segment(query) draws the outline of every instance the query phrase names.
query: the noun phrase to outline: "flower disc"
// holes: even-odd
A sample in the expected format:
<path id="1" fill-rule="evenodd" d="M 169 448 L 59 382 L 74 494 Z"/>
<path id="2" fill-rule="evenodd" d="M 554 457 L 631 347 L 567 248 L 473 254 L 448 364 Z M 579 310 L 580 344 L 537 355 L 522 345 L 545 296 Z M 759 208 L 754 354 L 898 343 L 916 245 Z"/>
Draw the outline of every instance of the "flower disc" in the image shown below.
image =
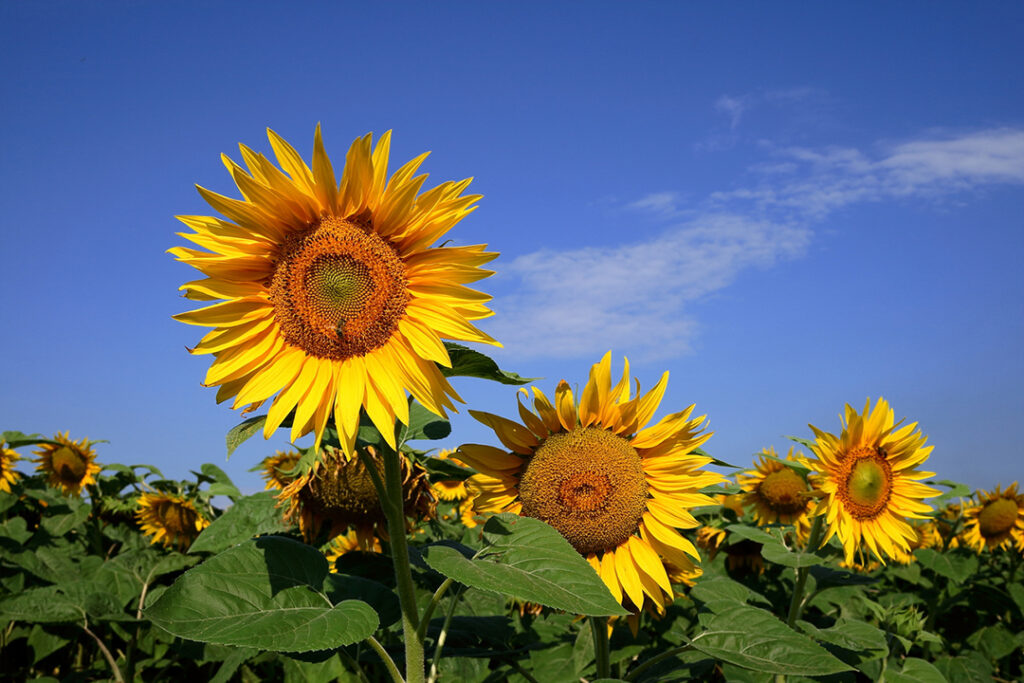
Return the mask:
<path id="1" fill-rule="evenodd" d="M 523 515 L 543 520 L 555 528 L 582 554 L 602 551 L 617 547 L 636 532 L 646 507 L 647 487 L 639 454 L 621 437 L 601 429 L 589 428 L 551 436 L 534 454 L 525 466 L 520 485 Z"/>
<path id="2" fill-rule="evenodd" d="M 973 547 L 979 552 L 985 549 L 1007 548 L 1011 545 L 1016 545 L 1024 551 L 1024 494 L 1018 493 L 1016 482 L 1004 490 L 998 485 L 994 491 L 988 492 L 980 491 L 976 493 L 977 504 L 965 510 L 963 514 L 965 523 L 963 538 L 967 545 Z"/>
<path id="3" fill-rule="evenodd" d="M 143 533 L 151 538 L 151 543 L 160 543 L 167 547 L 175 546 L 180 550 L 187 548 L 203 529 L 211 523 L 200 515 L 193 501 L 183 496 L 166 494 L 157 492 L 146 492 L 139 497 L 136 515 Z"/>
<path id="4" fill-rule="evenodd" d="M 979 531 L 985 539 L 997 539 L 1009 534 L 1015 523 L 1017 518 L 1018 507 L 1014 501 L 1007 499 L 999 499 L 986 504 L 978 515 L 978 522 Z"/>
<path id="5" fill-rule="evenodd" d="M 884 510 L 891 494 L 892 484 L 892 470 L 881 449 L 861 448 L 855 450 L 849 455 L 844 463 L 848 470 L 844 485 L 839 485 L 838 494 L 844 501 L 846 508 L 853 517 L 862 520 L 872 519 Z"/>
<path id="6" fill-rule="evenodd" d="M 37 471 L 43 472 L 47 477 L 47 482 L 52 486 L 61 489 L 66 495 L 79 496 L 82 488 L 95 482 L 95 476 L 102 468 L 95 462 L 96 454 L 91 448 L 87 438 L 76 442 L 70 439 L 66 433 L 54 435 L 55 444 L 40 444 L 40 449 L 36 451 L 37 459 Z"/>
<path id="7" fill-rule="evenodd" d="M 796 514 L 802 511 L 806 506 L 806 500 L 804 496 L 808 489 L 806 483 L 792 469 L 786 468 L 767 475 L 757 488 L 758 492 L 773 509 L 782 514 Z"/>
<path id="8" fill-rule="evenodd" d="M 276 265 L 270 289 L 270 297 L 285 340 L 313 356 L 338 360 L 361 356 L 382 346 L 391 338 L 404 312 L 409 298 L 403 264 L 393 248 L 376 234 L 354 222 L 327 216 L 305 231 L 290 236 Z"/>

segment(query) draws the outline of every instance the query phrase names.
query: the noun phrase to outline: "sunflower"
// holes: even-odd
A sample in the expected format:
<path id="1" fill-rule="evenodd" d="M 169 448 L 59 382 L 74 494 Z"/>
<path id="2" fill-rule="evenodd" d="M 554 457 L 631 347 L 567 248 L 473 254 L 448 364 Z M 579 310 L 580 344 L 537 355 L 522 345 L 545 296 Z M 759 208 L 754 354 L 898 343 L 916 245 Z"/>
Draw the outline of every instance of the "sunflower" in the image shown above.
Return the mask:
<path id="1" fill-rule="evenodd" d="M 70 439 L 67 432 L 55 434 L 54 438 L 55 444 L 40 444 L 39 450 L 35 451 L 38 471 L 45 473 L 48 484 L 63 491 L 65 495 L 80 496 L 82 488 L 96 482 L 95 475 L 101 471 L 101 467 L 95 462 L 96 454 L 90 447 L 89 439 L 83 439 L 77 442 Z"/>
<path id="2" fill-rule="evenodd" d="M 910 543 L 918 537 L 906 518 L 922 519 L 933 509 L 921 499 L 939 495 L 939 491 L 918 482 L 935 474 L 914 469 L 926 460 L 932 449 L 914 423 L 900 427 L 894 421 L 894 413 L 883 398 L 879 398 L 872 410 L 869 398 L 861 415 L 847 404 L 840 437 L 810 426 L 817 437 L 813 449 L 819 460 L 808 463 L 823 476 L 821 488 L 827 495 L 820 502 L 814 514 L 825 514 L 828 527 L 828 538 L 837 535 L 844 548 L 846 563 L 852 563 L 855 552 L 864 545 L 884 563 L 884 556 L 896 558 L 910 550 Z"/>
<path id="3" fill-rule="evenodd" d="M 293 472 L 300 459 L 301 455 L 296 451 L 283 452 L 278 450 L 275 455 L 265 458 L 262 462 L 262 475 L 266 480 L 265 489 L 269 490 L 273 489 L 282 490 L 296 478 Z"/>
<path id="4" fill-rule="evenodd" d="M 727 535 L 726 530 L 715 526 L 701 526 L 696 533 L 696 542 L 697 546 L 706 551 L 710 560 L 714 559 Z"/>
<path id="5" fill-rule="evenodd" d="M 375 536 L 364 536 L 360 538 L 356 531 L 352 529 L 331 539 L 322 549 L 329 564 L 330 572 L 336 572 L 336 560 L 346 553 L 357 551 L 379 553 L 383 552 L 380 540 Z"/>
<path id="6" fill-rule="evenodd" d="M 978 503 L 964 511 L 965 525 L 963 535 L 965 543 L 979 552 L 985 549 L 1008 548 L 1012 545 L 1019 546 L 1024 543 L 1024 494 L 1018 493 L 1016 481 L 1004 490 L 998 485 L 993 492 L 979 491 L 974 495 Z"/>
<path id="7" fill-rule="evenodd" d="M 794 525 L 798 538 L 805 542 L 810 532 L 809 516 L 815 506 L 815 500 L 808 495 L 819 481 L 812 475 L 806 481 L 792 468 L 780 462 L 773 447 L 762 449 L 762 454 L 752 470 L 747 470 L 737 475 L 737 482 L 746 493 L 743 499 L 745 504 L 752 507 L 755 521 L 760 526 L 775 524 Z M 784 460 L 807 467 L 808 461 L 802 454 L 795 454 L 792 446 Z"/>
<path id="8" fill-rule="evenodd" d="M 464 480 L 443 480 L 433 483 L 432 487 L 435 495 L 440 501 L 451 502 L 459 502 L 467 499 L 468 493 Z M 464 463 L 455 456 L 455 449 L 446 449 L 439 452 L 435 457 L 441 460 L 445 460 L 461 467 L 467 467 Z"/>
<path id="9" fill-rule="evenodd" d="M 370 473 L 359 458 L 348 458 L 338 451 L 331 449 L 321 453 L 320 458 L 309 472 L 295 479 L 282 490 L 278 497 L 279 503 L 286 506 L 285 518 L 298 524 L 301 532 L 308 542 L 315 541 L 324 531 L 331 538 L 354 531 L 356 545 L 362 549 L 373 547 L 378 538 L 387 539 L 387 521 Z M 403 508 L 407 517 L 417 521 L 434 517 L 436 513 L 436 502 L 432 495 L 426 470 L 402 454 L 400 462 L 403 491 Z M 379 472 L 383 475 L 383 460 L 372 447 L 367 447 L 367 452 Z"/>
<path id="10" fill-rule="evenodd" d="M 668 372 L 649 393 L 631 398 L 628 360 L 620 383 L 611 387 L 610 352 L 594 367 L 578 402 L 564 379 L 557 387 L 553 405 L 540 389 L 533 388 L 533 412 L 520 402 L 519 411 L 523 424 L 488 413 L 469 411 L 476 419 L 493 429 L 506 450 L 472 443 L 459 448 L 459 458 L 479 472 L 468 481 L 481 492 L 473 500 L 477 512 L 511 512 L 545 521 L 559 531 L 594 568 L 620 603 L 637 614 L 647 603 L 660 612 L 673 594 L 664 561 L 688 573 L 700 557 L 695 547 L 675 529 L 699 526 L 687 508 L 715 503 L 712 498 L 699 492 L 701 488 L 724 481 L 720 475 L 699 469 L 712 459 L 692 453 L 712 435 L 700 432 L 704 417 L 691 419 L 692 406 L 647 427 L 665 391 Z"/>
<path id="11" fill-rule="evenodd" d="M 266 439 L 291 415 L 291 441 L 314 431 L 317 448 L 332 412 L 345 455 L 352 456 L 362 407 L 393 448 L 395 419 L 409 423 L 407 392 L 441 417 L 459 398 L 437 367 L 452 365 L 441 338 L 498 344 L 469 322 L 493 314 L 484 304 L 491 298 L 465 286 L 494 273 L 479 268 L 497 256 L 481 246 L 431 247 L 472 209 L 479 195 L 461 195 L 471 181 L 447 182 L 420 194 L 426 175 L 415 175 L 426 154 L 416 157 L 387 178 L 390 130 L 372 147 L 370 134 L 356 140 L 349 150 L 341 179 L 337 183 L 317 126 L 311 168 L 289 144 L 272 131 L 267 131 L 281 171 L 262 155 L 240 145 L 248 171 L 225 156 L 223 160 L 244 198 L 238 201 L 198 187 L 205 200 L 229 220 L 203 216 L 178 216 L 194 233 L 178 233 L 206 251 L 176 246 L 168 252 L 201 272 L 205 277 L 182 285 L 186 298 L 220 302 L 174 316 L 180 322 L 212 328 L 191 352 L 214 355 L 203 384 L 218 387 L 217 402 L 233 398 L 233 407 L 253 411 L 274 395 L 263 430 Z"/>
<path id="12" fill-rule="evenodd" d="M 160 543 L 167 547 L 175 546 L 179 551 L 184 551 L 210 523 L 198 510 L 194 501 L 181 495 L 174 495 L 157 492 L 144 492 L 139 496 L 136 517 L 144 534 L 152 537 L 151 543 Z"/>
<path id="13" fill-rule="evenodd" d="M 16 451 L 5 447 L 6 443 L 4 439 L 0 437 L 0 491 L 7 492 L 11 492 L 11 487 L 21 475 L 21 474 L 14 469 L 14 463 L 18 461 L 21 457 Z"/>

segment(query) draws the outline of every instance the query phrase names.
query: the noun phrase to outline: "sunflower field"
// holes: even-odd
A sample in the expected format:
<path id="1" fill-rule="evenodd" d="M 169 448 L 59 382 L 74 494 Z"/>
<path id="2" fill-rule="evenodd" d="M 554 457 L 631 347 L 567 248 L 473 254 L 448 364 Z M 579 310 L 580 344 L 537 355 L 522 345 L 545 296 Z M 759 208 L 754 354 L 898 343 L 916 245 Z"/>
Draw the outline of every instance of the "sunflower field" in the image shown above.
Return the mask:
<path id="1" fill-rule="evenodd" d="M 466 343 L 500 344 L 473 324 L 491 314 L 488 296 L 469 286 L 493 274 L 486 245 L 449 246 L 444 237 L 478 202 L 464 179 L 424 190 L 423 154 L 388 174 L 390 133 L 355 140 L 337 177 L 317 127 L 311 164 L 273 131 L 268 134 L 277 162 L 241 145 L 242 165 L 223 157 L 242 199 L 199 190 L 220 216 L 179 216 L 194 247 L 173 247 L 170 253 L 202 274 L 180 288 L 197 307 L 174 318 L 207 330 L 190 353 L 211 357 L 203 382 L 243 415 L 227 436 L 228 455 L 247 439 L 285 430 L 293 443 L 309 435 L 311 443 L 252 463 L 266 480 L 266 491 L 244 494 L 220 467 L 207 463 L 185 481 L 168 479 L 154 465 L 103 463 L 102 441 L 4 431 L 0 459 L 0 679 L 15 681 L 505 681 L 552 683 L 575 681 L 1016 681 L 1024 674 L 1024 496 L 1013 482 L 974 492 L 927 469 L 931 446 L 917 424 L 903 419 L 883 398 L 844 408 L 835 425 L 779 425 L 797 435 L 742 462 L 714 458 L 713 436 L 694 406 L 663 406 L 668 372 L 643 391 L 626 361 L 620 375 L 609 352 L 583 377 L 568 377 L 551 386 L 509 371 Z M 509 390 L 503 414 L 468 410 L 494 437 L 446 451 L 430 444 L 453 437 L 448 415 L 461 401 L 451 381 L 495 381 Z"/>

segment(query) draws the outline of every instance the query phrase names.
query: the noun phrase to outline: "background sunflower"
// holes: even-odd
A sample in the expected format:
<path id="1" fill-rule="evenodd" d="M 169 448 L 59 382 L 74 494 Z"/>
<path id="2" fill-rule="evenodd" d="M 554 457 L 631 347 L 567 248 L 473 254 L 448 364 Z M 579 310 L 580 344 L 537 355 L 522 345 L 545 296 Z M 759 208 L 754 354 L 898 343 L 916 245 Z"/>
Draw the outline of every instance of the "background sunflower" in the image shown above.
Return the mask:
<path id="1" fill-rule="evenodd" d="M 11 492 L 11 487 L 22 475 L 14 469 L 15 463 L 22 458 L 15 450 L 6 447 L 6 443 L 4 439 L 0 438 L 0 491 L 7 492 Z"/>
<path id="2" fill-rule="evenodd" d="M 75 442 L 69 438 L 68 432 L 56 434 L 53 438 L 56 444 L 44 443 L 39 445 L 39 450 L 35 451 L 37 465 L 36 470 L 44 474 L 48 484 L 63 491 L 66 495 L 80 496 L 82 488 L 96 482 L 95 476 L 103 469 L 95 462 L 96 454 L 87 438 Z"/>
<path id="3" fill-rule="evenodd" d="M 666 562 L 683 574 L 693 575 L 699 552 L 675 529 L 699 526 L 688 508 L 715 503 L 711 497 L 700 493 L 701 488 L 724 481 L 719 474 L 701 470 L 711 459 L 693 452 L 712 435 L 701 431 L 704 416 L 691 419 L 692 406 L 647 427 L 665 392 L 668 372 L 648 394 L 631 396 L 628 359 L 620 382 L 611 386 L 610 351 L 593 367 L 578 402 L 564 379 L 557 387 L 553 404 L 541 390 L 533 388 L 533 412 L 519 402 L 520 423 L 487 413 L 470 411 L 476 419 L 493 429 L 506 450 L 472 443 L 459 448 L 459 458 L 480 472 L 468 481 L 481 492 L 473 499 L 478 512 L 511 512 L 543 520 L 555 528 L 585 557 L 621 604 L 636 613 L 647 606 L 661 613 L 674 596 Z"/>
<path id="4" fill-rule="evenodd" d="M 937 490 L 918 482 L 935 474 L 914 469 L 926 460 L 932 449 L 914 423 L 900 427 L 894 420 L 894 413 L 883 398 L 879 398 L 872 410 L 869 398 L 861 414 L 846 405 L 842 432 L 838 437 L 809 425 L 817 437 L 813 449 L 818 459 L 809 463 L 823 478 L 821 489 L 828 495 L 819 503 L 815 514 L 825 514 L 829 538 L 836 534 L 842 543 L 847 564 L 852 563 L 856 550 L 866 548 L 882 562 L 887 557 L 897 559 L 910 552 L 910 542 L 916 542 L 917 535 L 905 518 L 924 518 L 933 509 L 921 500 L 940 494 Z"/>
<path id="5" fill-rule="evenodd" d="M 210 521 L 201 514 L 194 500 L 184 496 L 157 492 L 143 492 L 138 499 L 137 519 L 144 534 L 151 537 L 151 543 L 160 543 L 166 547 L 174 547 L 181 551 L 185 551 L 204 529 L 210 525 Z"/>
<path id="6" fill-rule="evenodd" d="M 809 516 L 817 504 L 808 494 L 820 485 L 820 478 L 811 474 L 805 479 L 798 471 L 780 461 L 773 447 L 766 447 L 755 463 L 755 468 L 737 474 L 737 482 L 746 493 L 743 498 L 744 505 L 752 507 L 754 519 L 759 526 L 774 524 L 789 524 L 795 527 L 798 538 L 806 543 L 810 530 Z M 784 460 L 803 468 L 808 468 L 807 458 L 797 452 L 791 447 Z"/>
<path id="7" fill-rule="evenodd" d="M 168 252 L 202 272 L 205 278 L 181 285 L 187 298 L 222 302 L 175 316 L 180 322 L 213 328 L 190 352 L 214 355 L 204 384 L 218 387 L 217 402 L 233 399 L 233 407 L 254 410 L 273 396 L 263 431 L 266 439 L 291 415 L 291 441 L 314 431 L 318 447 L 330 415 L 334 416 L 344 453 L 352 455 L 362 408 L 393 449 L 395 419 L 409 423 L 408 393 L 441 417 L 458 397 L 437 367 L 452 365 L 442 339 L 498 343 L 469 323 L 493 314 L 484 304 L 491 298 L 465 286 L 493 274 L 479 267 L 496 257 L 482 246 L 431 247 L 473 208 L 479 195 L 461 196 L 470 181 L 446 182 L 421 194 L 426 175 L 415 175 L 426 154 L 411 160 L 388 178 L 390 130 L 372 147 L 370 134 L 356 140 L 349 150 L 341 177 L 337 182 L 317 126 L 311 168 L 290 145 L 272 131 L 268 132 L 280 169 L 263 156 L 241 145 L 246 170 L 225 156 L 223 160 L 244 198 L 236 200 L 199 188 L 201 195 L 228 220 L 204 216 L 178 216 L 194 233 L 178 233 L 202 249 L 175 247 Z"/>
<path id="8" fill-rule="evenodd" d="M 1018 493 L 1016 481 L 1004 490 L 999 485 L 992 491 L 978 491 L 975 495 L 976 504 L 966 509 L 964 513 L 965 521 L 963 536 L 965 543 L 979 552 L 985 549 L 1008 548 L 1012 546 L 1024 546 L 1024 494 Z"/>

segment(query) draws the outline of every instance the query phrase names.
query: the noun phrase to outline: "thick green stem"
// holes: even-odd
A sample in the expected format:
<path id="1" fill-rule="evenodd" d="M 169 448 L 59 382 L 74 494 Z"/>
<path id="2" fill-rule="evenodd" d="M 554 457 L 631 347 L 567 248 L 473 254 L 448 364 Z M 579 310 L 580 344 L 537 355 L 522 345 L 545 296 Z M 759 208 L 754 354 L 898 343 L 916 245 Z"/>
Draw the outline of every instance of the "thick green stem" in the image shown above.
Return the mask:
<path id="1" fill-rule="evenodd" d="M 384 482 L 388 493 L 388 505 L 384 506 L 387 517 L 389 538 L 396 579 L 396 585 L 402 612 L 402 623 L 406 662 L 406 682 L 411 683 L 424 683 L 424 650 L 423 639 L 418 630 L 420 620 L 416 602 L 415 586 L 413 582 L 406 531 L 406 521 L 402 503 L 403 499 L 400 459 L 401 455 L 396 451 L 384 446 L 383 451 L 385 470 Z"/>
<path id="2" fill-rule="evenodd" d="M 597 670 L 597 678 L 611 678 L 610 653 L 610 647 L 607 623 L 607 618 L 602 618 L 590 616 L 589 620 L 593 635 L 594 643 L 595 659 Z"/>
<path id="3" fill-rule="evenodd" d="M 806 566 L 797 569 L 797 576 L 787 618 L 787 625 L 791 628 L 795 627 L 796 622 L 800 617 L 802 610 L 804 593 L 810 568 Z M 814 518 L 807 547 L 809 552 L 815 552 L 821 543 L 824 527 L 822 514 Z"/>

